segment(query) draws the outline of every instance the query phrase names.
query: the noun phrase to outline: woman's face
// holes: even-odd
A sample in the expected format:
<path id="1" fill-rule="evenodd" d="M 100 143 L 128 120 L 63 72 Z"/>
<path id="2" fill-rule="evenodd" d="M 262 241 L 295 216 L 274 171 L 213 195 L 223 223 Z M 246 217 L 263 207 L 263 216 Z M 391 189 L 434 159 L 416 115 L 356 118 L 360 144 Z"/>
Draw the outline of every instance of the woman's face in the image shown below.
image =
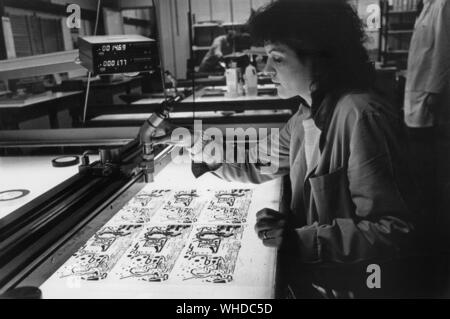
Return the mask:
<path id="1" fill-rule="evenodd" d="M 289 47 L 283 44 L 277 43 L 266 43 L 265 48 L 268 58 L 264 71 L 272 76 L 272 81 L 277 87 L 279 97 L 286 99 L 296 96 L 300 96 L 310 104 L 311 104 L 311 95 L 310 88 L 312 80 L 312 73 L 311 60 L 305 58 L 305 61 L 301 61 L 293 50 Z"/>

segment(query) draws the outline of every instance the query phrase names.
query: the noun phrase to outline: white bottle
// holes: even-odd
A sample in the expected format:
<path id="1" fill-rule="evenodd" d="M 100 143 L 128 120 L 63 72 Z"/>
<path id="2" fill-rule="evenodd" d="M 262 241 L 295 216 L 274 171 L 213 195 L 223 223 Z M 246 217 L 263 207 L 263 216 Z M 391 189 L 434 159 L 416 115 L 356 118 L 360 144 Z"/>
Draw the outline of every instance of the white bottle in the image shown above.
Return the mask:
<path id="1" fill-rule="evenodd" d="M 246 68 L 244 76 L 245 82 L 245 92 L 247 96 L 257 96 L 257 80 L 258 82 L 256 68 L 250 63 Z"/>
<path id="2" fill-rule="evenodd" d="M 233 98 L 238 96 L 239 75 L 237 65 L 234 61 L 231 65 L 231 68 L 226 69 L 225 74 L 226 79 L 227 91 L 226 97 Z"/>

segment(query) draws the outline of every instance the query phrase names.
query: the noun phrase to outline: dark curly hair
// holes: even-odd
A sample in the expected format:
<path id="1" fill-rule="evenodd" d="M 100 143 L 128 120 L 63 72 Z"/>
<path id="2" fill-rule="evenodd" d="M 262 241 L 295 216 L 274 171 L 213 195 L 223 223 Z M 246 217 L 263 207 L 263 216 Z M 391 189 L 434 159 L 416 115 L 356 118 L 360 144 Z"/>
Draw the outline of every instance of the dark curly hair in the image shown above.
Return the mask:
<path id="1" fill-rule="evenodd" d="M 361 21 L 352 6 L 344 0 L 278 0 L 260 9 L 252 15 L 248 22 L 250 33 L 254 41 L 259 44 L 268 43 L 282 43 L 293 49 L 301 60 L 307 57 L 312 58 L 313 72 L 312 94 L 313 106 L 320 104 L 324 96 L 331 92 L 338 92 L 369 89 L 374 85 L 375 77 L 375 71 L 373 65 L 369 60 L 364 44 L 367 38 Z"/>

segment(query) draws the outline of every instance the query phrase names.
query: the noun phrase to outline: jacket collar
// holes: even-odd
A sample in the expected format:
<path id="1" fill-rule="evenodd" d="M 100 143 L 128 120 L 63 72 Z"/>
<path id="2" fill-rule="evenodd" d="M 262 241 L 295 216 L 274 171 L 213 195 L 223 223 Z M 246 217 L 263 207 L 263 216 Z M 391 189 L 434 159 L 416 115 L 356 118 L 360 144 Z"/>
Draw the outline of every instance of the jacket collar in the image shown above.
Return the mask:
<path id="1" fill-rule="evenodd" d="M 321 153 L 326 141 L 326 137 L 329 125 L 330 125 L 331 119 L 338 101 L 344 92 L 339 91 L 335 91 L 337 92 L 332 92 L 325 94 L 321 102 L 315 108 L 314 105 L 311 109 L 311 114 L 316 126 L 322 131 L 320 138 L 319 146 Z"/>

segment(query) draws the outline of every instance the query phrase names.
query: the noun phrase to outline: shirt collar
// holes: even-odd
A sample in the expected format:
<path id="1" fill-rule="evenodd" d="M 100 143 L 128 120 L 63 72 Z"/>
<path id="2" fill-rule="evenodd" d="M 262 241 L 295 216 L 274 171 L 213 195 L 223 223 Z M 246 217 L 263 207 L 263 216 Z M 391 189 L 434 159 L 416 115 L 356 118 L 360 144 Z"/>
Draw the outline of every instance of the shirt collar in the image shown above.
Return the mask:
<path id="1" fill-rule="evenodd" d="M 305 120 L 309 118 L 311 118 L 311 112 L 310 108 L 307 104 L 301 103 L 300 104 L 298 114 L 300 116 L 301 120 Z"/>
<path id="2" fill-rule="evenodd" d="M 302 99 L 299 107 L 298 114 L 303 121 L 312 117 L 314 121 L 316 126 L 322 131 L 326 130 L 339 97 L 342 96 L 337 92 L 333 93 L 326 94 L 321 103 L 314 109 L 310 106 Z"/>

